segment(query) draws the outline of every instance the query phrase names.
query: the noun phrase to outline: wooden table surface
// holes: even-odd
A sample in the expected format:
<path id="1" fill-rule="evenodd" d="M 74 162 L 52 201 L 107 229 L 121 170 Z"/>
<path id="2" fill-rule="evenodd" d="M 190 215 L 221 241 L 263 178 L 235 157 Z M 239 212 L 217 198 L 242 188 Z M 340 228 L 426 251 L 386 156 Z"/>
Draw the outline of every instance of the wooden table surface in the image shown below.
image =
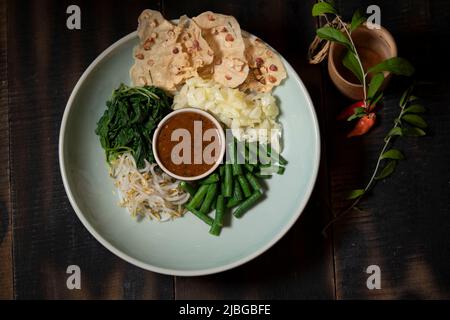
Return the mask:
<path id="1" fill-rule="evenodd" d="M 429 135 L 424 138 L 401 139 L 396 145 L 406 152 L 407 160 L 401 163 L 393 177 L 381 183 L 361 205 L 363 211 L 353 213 L 333 226 L 325 239 L 320 232 L 331 216 L 347 203 L 342 200 L 344 191 L 360 186 L 369 176 L 384 136 L 398 110 L 397 99 L 407 82 L 399 79 L 392 81 L 386 93 L 385 105 L 379 113 L 381 121 L 370 134 L 362 138 L 346 139 L 344 130 L 334 119 L 338 111 L 349 103 L 330 82 L 325 65 L 309 65 L 306 56 L 308 46 L 314 35 L 318 20 L 310 16 L 313 0 L 191 1 L 161 0 L 96 1 L 60 0 L 0 1 L 0 184 L 0 298 L 9 299 L 123 299 L 217 299 L 369 299 L 450 298 L 450 90 L 449 69 L 450 3 L 444 0 L 376 1 L 364 0 L 336 1 L 337 6 L 346 19 L 357 8 L 376 3 L 381 9 L 381 23 L 393 33 L 401 54 L 416 66 L 418 80 L 426 82 L 418 91 L 429 111 L 425 116 L 430 125 Z M 84 70 L 107 46 L 136 29 L 138 15 L 145 8 L 159 9 L 167 18 L 176 18 L 183 14 L 192 16 L 208 10 L 234 15 L 243 28 L 261 37 L 273 46 L 293 65 L 310 92 L 319 118 L 322 137 L 322 156 L 320 172 L 312 198 L 297 223 L 279 243 L 255 260 L 233 270 L 210 276 L 188 278 L 167 276 L 145 271 L 119 259 L 98 243 L 81 224 L 71 207 L 63 187 L 58 165 L 58 136 L 62 115 L 70 93 Z M 66 286 L 66 268 L 74 263 L 82 269 L 82 290 L 68 290 Z M 82 30 L 68 30 L 66 8 L 72 4 L 80 5 L 82 15 Z M 366 285 L 366 267 L 377 264 L 381 270 L 381 290 L 369 290 Z"/>

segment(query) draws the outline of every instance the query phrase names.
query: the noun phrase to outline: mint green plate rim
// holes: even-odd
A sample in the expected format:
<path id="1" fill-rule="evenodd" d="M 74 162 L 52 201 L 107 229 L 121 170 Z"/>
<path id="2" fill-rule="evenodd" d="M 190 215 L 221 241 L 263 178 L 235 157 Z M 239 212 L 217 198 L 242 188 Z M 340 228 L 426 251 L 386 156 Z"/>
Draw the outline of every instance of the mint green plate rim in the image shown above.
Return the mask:
<path id="1" fill-rule="evenodd" d="M 117 248 L 104 238 L 87 219 L 82 211 L 79 207 L 72 191 L 70 182 L 67 175 L 66 158 L 65 160 L 64 151 L 66 147 L 65 138 L 67 133 L 66 128 L 68 122 L 75 97 L 78 95 L 80 88 L 85 80 L 101 61 L 111 54 L 113 54 L 115 49 L 137 37 L 137 32 L 133 32 L 122 38 L 110 46 L 104 51 L 92 62 L 79 79 L 72 92 L 67 103 L 63 116 L 60 129 L 59 142 L 59 158 L 60 170 L 64 187 L 70 203 L 79 219 L 85 227 L 94 237 L 99 242 L 112 253 L 124 260 L 134 265 L 144 269 L 162 274 L 177 276 L 200 276 L 222 272 L 239 266 L 257 257 L 269 249 L 285 235 L 298 219 L 303 211 L 310 197 L 317 179 L 319 168 L 321 144 L 320 143 L 320 132 L 316 113 L 312 101 L 306 88 L 298 75 L 289 63 L 282 57 L 283 62 L 288 70 L 289 77 L 293 78 L 306 101 L 306 106 L 311 116 L 313 132 L 312 133 L 314 149 L 312 173 L 305 193 L 296 211 L 291 217 L 272 239 L 258 249 L 244 257 L 232 262 L 217 267 L 207 268 L 200 268 L 197 270 L 189 270 L 159 267 L 135 258 Z"/>

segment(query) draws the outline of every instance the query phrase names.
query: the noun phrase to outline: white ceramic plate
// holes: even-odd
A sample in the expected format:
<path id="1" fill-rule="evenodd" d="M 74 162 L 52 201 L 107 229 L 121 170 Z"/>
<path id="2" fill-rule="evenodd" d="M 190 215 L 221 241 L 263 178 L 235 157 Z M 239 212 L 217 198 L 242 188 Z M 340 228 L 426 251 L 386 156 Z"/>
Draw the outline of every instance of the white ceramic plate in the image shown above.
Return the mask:
<path id="1" fill-rule="evenodd" d="M 280 118 L 284 131 L 284 148 L 283 155 L 289 162 L 284 175 L 277 175 L 268 181 L 266 199 L 250 210 L 241 220 L 232 219 L 231 226 L 224 229 L 219 238 L 208 234 L 209 227 L 191 214 L 171 222 L 162 223 L 146 220 L 139 222 L 131 218 L 126 210 L 117 206 L 118 198 L 112 180 L 109 176 L 104 152 L 95 133 L 96 123 L 106 108 L 105 102 L 110 98 L 112 91 L 122 83 L 130 84 L 129 70 L 133 63 L 132 52 L 138 41 L 136 31 L 118 41 L 103 52 L 86 70 L 76 85 L 68 101 L 61 124 L 59 147 L 60 168 L 67 195 L 78 217 L 94 237 L 114 254 L 135 265 L 145 269 L 169 275 L 188 276 L 211 274 L 234 268 L 254 258 L 268 249 L 284 235 L 299 217 L 309 198 L 317 176 L 320 154 L 320 141 L 318 125 L 313 105 L 306 89 L 293 68 L 283 59 L 289 77 L 274 92 L 282 112 Z"/>

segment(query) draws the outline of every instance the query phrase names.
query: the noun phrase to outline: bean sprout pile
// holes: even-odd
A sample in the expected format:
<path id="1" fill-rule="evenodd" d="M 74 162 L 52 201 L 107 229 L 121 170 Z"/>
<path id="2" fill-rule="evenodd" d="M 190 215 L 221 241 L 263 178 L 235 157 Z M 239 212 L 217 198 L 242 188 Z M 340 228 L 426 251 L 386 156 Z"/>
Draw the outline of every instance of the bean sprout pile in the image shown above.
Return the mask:
<path id="1" fill-rule="evenodd" d="M 160 170 L 156 164 L 151 164 L 145 160 L 145 167 L 141 169 L 137 168 L 135 158 L 129 153 L 124 153 L 115 160 L 111 162 L 110 173 L 115 185 L 119 191 L 120 200 L 119 205 L 127 209 L 133 217 L 138 217 L 142 218 L 146 217 L 160 221 L 167 221 L 182 216 L 184 213 L 183 205 L 189 200 L 190 194 L 181 189 L 179 185 L 180 181 L 174 179 Z"/>

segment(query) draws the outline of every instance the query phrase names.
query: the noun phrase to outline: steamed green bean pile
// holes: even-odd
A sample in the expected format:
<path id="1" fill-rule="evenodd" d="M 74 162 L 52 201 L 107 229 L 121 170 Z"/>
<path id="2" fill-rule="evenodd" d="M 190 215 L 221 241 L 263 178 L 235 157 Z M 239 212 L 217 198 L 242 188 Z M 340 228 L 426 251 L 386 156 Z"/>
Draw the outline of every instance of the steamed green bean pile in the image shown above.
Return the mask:
<path id="1" fill-rule="evenodd" d="M 250 145 L 245 145 L 245 152 L 238 153 L 235 147 L 231 148 L 229 160 L 223 164 L 213 173 L 199 182 L 194 186 L 187 182 L 181 182 L 181 187 L 191 195 L 191 199 L 184 207 L 211 227 L 209 233 L 218 237 L 224 225 L 224 220 L 225 214 L 231 212 L 235 218 L 240 218 L 262 198 L 264 193 L 263 185 L 260 179 L 269 179 L 272 173 L 283 174 L 287 163 L 285 159 L 270 148 L 270 145 L 265 148 L 260 148 Z M 215 211 L 214 218 L 209 215 L 212 211 Z M 246 161 L 236 161 L 239 157 Z"/>

